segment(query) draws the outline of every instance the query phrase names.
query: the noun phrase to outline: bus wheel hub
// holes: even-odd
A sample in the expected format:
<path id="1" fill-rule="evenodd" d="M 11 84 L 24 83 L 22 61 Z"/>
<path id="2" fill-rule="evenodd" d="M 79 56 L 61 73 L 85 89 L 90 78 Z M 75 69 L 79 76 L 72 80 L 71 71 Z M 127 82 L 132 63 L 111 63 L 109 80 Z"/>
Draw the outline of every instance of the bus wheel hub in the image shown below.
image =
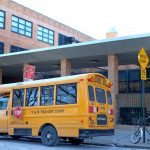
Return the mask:
<path id="1" fill-rule="evenodd" d="M 47 139 L 51 139 L 52 137 L 52 136 L 49 132 L 47 135 Z"/>

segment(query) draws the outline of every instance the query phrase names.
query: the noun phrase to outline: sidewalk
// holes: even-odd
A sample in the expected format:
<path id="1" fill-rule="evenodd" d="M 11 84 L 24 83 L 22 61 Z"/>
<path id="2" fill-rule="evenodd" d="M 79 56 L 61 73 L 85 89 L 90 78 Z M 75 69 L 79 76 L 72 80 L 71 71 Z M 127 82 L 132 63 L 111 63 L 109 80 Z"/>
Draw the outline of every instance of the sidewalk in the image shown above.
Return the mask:
<path id="1" fill-rule="evenodd" d="M 83 143 L 97 145 L 103 145 L 123 147 L 130 147 L 139 148 L 150 149 L 150 141 L 147 140 L 149 137 L 150 140 L 150 135 L 148 138 L 148 134 L 146 137 L 146 143 L 143 143 L 143 141 L 138 142 L 140 143 L 135 144 L 131 143 L 130 139 L 130 135 L 134 129 L 134 126 L 131 126 L 117 125 L 115 131 L 115 135 L 113 136 L 106 136 L 96 137 L 92 139 L 87 140 Z"/>

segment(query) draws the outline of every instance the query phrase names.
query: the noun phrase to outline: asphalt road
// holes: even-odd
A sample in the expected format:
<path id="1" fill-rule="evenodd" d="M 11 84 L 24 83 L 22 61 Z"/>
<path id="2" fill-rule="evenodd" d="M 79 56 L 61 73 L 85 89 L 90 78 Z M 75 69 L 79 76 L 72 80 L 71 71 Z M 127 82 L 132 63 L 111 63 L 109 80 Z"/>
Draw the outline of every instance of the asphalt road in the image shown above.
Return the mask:
<path id="1" fill-rule="evenodd" d="M 74 146 L 68 143 L 61 142 L 58 146 L 54 147 L 49 147 L 42 145 L 41 141 L 36 139 L 25 139 L 15 140 L 11 138 L 4 137 L 0 137 L 0 150 L 77 150 L 75 149 L 82 150 L 86 149 L 91 150 L 137 150 L 137 149 L 138 148 L 133 149 L 135 148 L 130 148 L 114 147 L 97 146 L 91 145 L 84 145 Z M 142 150 L 143 149 L 138 149 L 138 150 Z"/>

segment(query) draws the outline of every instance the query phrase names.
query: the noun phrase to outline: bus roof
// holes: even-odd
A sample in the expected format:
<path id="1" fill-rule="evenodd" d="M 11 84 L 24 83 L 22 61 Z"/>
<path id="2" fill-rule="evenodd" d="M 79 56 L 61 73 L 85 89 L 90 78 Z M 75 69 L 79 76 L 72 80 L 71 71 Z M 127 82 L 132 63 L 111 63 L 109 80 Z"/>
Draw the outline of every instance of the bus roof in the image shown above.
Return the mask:
<path id="1" fill-rule="evenodd" d="M 98 74 L 102 76 L 103 78 L 107 78 L 106 77 L 98 73 L 89 73 L 85 74 L 81 74 L 68 76 L 53 78 L 49 79 L 44 79 L 31 81 L 21 82 L 6 84 L 4 84 L 0 85 L 0 91 L 4 89 L 2 88 L 9 88 L 17 86 L 31 85 L 34 84 L 41 84 L 49 82 L 56 82 L 70 80 L 82 78 L 85 78 L 89 76 L 90 75 Z"/>

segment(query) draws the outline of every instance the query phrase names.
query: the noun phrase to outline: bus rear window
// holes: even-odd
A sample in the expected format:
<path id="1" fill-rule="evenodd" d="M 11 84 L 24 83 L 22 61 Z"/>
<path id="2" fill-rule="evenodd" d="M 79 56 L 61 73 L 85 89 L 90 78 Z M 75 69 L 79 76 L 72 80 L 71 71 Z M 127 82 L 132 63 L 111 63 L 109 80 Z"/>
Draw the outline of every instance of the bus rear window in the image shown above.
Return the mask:
<path id="1" fill-rule="evenodd" d="M 112 100 L 110 91 L 107 91 L 107 96 L 108 104 L 112 105 L 110 104 L 112 104 Z"/>
<path id="2" fill-rule="evenodd" d="M 102 103 L 106 103 L 106 100 L 105 91 L 99 88 L 96 88 L 96 98 L 97 102 Z"/>
<path id="3" fill-rule="evenodd" d="M 94 90 L 92 86 L 88 86 L 89 99 L 90 101 L 94 101 L 95 97 L 94 99 Z"/>

